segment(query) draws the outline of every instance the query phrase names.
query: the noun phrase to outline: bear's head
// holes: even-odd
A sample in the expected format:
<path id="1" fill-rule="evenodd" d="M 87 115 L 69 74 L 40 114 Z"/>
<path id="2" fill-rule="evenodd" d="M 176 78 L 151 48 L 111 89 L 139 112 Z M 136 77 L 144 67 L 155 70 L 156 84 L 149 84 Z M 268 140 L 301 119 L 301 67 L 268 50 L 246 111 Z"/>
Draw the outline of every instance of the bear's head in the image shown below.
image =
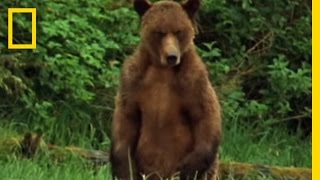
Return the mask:
<path id="1" fill-rule="evenodd" d="M 200 0 L 188 0 L 186 3 L 182 4 L 172 1 L 160 1 L 152 4 L 146 0 L 134 0 L 134 8 L 141 18 L 141 36 L 143 48 L 147 50 L 152 57 L 151 59 L 154 64 L 162 66 L 167 66 L 172 67 L 180 64 L 184 53 L 188 51 L 192 47 L 195 34 L 195 28 L 194 17 L 200 5 Z"/>

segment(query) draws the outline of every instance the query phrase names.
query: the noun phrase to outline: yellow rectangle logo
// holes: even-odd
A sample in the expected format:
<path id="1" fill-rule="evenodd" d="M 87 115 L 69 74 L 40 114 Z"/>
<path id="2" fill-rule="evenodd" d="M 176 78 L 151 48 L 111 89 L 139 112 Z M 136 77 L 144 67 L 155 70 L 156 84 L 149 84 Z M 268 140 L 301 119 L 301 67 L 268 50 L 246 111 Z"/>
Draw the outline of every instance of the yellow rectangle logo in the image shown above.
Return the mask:
<path id="1" fill-rule="evenodd" d="M 36 8 L 8 8 L 8 49 L 36 49 Z M 32 15 L 32 40 L 31 44 L 13 44 L 13 13 L 31 13 Z"/>

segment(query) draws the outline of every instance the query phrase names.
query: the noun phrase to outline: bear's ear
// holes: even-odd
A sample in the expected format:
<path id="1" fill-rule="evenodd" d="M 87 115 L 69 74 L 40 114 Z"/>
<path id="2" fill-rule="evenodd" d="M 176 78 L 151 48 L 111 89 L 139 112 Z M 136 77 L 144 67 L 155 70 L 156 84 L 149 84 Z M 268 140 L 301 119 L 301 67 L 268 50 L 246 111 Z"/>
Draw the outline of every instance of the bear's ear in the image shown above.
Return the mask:
<path id="1" fill-rule="evenodd" d="M 149 0 L 134 0 L 134 8 L 135 10 L 139 15 L 140 16 L 142 17 L 145 13 L 151 6 L 151 3 L 147 1 Z"/>
<path id="2" fill-rule="evenodd" d="M 183 4 L 182 5 L 182 6 L 187 13 L 190 17 L 191 18 L 193 18 L 199 9 L 200 8 L 201 0 L 189 0 Z"/>

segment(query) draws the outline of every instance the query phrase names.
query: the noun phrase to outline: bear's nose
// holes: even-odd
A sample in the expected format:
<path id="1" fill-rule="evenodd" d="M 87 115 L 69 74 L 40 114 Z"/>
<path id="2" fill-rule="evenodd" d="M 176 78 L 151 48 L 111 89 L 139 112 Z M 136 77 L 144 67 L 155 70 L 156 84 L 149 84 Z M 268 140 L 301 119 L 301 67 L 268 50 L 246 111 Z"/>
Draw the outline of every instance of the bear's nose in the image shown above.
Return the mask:
<path id="1" fill-rule="evenodd" d="M 176 64 L 178 59 L 176 55 L 168 55 L 167 57 L 167 61 L 168 65 L 175 65 Z"/>

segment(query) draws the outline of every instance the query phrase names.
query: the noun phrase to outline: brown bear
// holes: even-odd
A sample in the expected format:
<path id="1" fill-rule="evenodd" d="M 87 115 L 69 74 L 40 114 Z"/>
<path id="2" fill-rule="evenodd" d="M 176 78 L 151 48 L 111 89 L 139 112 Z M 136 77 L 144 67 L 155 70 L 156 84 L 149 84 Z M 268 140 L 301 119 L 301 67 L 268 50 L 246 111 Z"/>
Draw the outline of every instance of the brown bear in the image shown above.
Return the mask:
<path id="1" fill-rule="evenodd" d="M 218 150 L 221 138 L 221 118 L 219 101 L 209 79 L 206 67 L 197 53 L 193 42 L 196 28 L 195 15 L 200 5 L 200 0 L 190 0 L 182 4 L 171 1 L 161 1 L 152 4 L 146 0 L 134 0 L 134 6 L 141 19 L 141 42 L 132 56 L 124 62 L 121 73 L 120 86 L 116 99 L 116 104 L 112 126 L 111 166 L 113 178 L 122 180 L 139 179 L 144 175 L 150 180 L 156 180 L 178 176 L 182 180 L 197 178 L 215 180 L 217 172 Z"/>

